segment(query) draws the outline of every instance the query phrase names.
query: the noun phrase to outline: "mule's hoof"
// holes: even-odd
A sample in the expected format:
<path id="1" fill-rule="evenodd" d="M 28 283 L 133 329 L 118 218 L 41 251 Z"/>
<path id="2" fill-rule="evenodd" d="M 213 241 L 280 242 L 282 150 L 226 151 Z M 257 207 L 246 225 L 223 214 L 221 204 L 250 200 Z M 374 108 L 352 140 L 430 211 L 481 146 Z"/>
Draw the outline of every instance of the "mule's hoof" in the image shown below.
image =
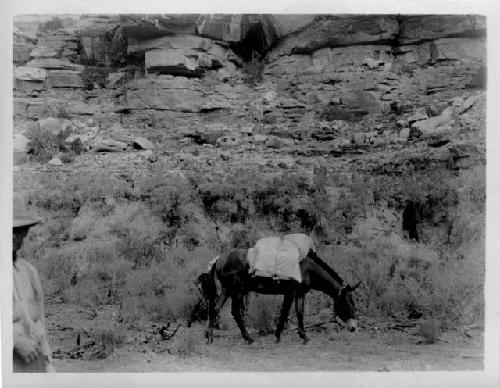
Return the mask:
<path id="1" fill-rule="evenodd" d="M 254 343 L 256 341 L 254 339 L 250 338 L 247 339 L 247 344 L 250 345 Z"/>
<path id="2" fill-rule="evenodd" d="M 281 338 L 277 337 L 275 343 L 277 343 L 277 344 L 281 342 Z"/>
<path id="3" fill-rule="evenodd" d="M 306 337 L 304 338 L 303 339 L 303 345 L 304 345 L 308 344 L 310 340 L 308 340 L 310 339 Z"/>

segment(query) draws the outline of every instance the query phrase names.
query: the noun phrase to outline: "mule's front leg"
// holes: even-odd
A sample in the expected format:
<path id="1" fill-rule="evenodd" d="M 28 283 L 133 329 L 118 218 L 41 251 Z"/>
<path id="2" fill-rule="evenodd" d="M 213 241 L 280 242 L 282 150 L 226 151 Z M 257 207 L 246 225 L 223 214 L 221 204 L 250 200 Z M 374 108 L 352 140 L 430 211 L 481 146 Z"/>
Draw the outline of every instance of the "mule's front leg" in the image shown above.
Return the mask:
<path id="1" fill-rule="evenodd" d="M 244 317 L 245 317 L 243 297 L 242 295 L 236 295 L 232 297 L 232 307 L 231 311 L 234 318 L 240 330 L 243 337 L 248 343 L 248 344 L 252 344 L 254 341 L 250 336 L 247 331 L 245 325 L 245 321 Z"/>
<path id="2" fill-rule="evenodd" d="M 306 336 L 304 326 L 304 320 L 303 322 L 304 314 L 304 309 L 305 295 L 300 295 L 295 298 L 295 306 L 298 324 L 298 331 L 299 337 L 303 339 L 303 343 L 306 344 L 309 342 L 309 338 Z"/>
<path id="3" fill-rule="evenodd" d="M 281 334 L 289 314 L 290 309 L 293 301 L 294 295 L 294 293 L 288 293 L 284 295 L 284 298 L 280 313 L 279 321 L 276 330 L 275 334 L 276 338 L 276 343 L 279 343 L 281 339 Z"/>

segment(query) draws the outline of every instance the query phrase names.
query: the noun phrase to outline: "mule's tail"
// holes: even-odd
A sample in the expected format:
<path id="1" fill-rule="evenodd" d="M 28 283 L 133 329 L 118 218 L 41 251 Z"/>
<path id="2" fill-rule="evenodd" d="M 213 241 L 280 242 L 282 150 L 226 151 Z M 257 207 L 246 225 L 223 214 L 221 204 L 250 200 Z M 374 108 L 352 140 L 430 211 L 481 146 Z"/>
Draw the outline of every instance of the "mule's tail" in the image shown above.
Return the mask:
<path id="1" fill-rule="evenodd" d="M 208 301 L 217 297 L 217 289 L 216 272 L 216 268 L 215 261 L 211 262 L 207 272 L 200 276 L 200 284 L 203 295 Z"/>

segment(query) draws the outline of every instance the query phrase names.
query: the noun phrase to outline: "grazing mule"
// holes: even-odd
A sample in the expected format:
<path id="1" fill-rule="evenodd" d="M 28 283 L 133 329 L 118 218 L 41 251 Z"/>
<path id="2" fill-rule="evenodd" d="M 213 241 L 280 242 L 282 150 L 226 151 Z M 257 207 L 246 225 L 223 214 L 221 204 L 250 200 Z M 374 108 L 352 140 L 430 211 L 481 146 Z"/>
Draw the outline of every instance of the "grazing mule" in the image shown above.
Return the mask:
<path id="1" fill-rule="evenodd" d="M 209 323 L 206 335 L 209 343 L 213 343 L 213 331 L 217 315 L 226 301 L 230 296 L 232 304 L 231 311 L 244 339 L 250 344 L 254 341 L 247 332 L 245 324 L 246 297 L 250 291 L 265 294 L 283 294 L 284 298 L 275 334 L 278 343 L 293 301 L 295 300 L 295 306 L 298 323 L 298 334 L 305 345 L 309 340 L 305 333 L 303 319 L 305 294 L 312 289 L 320 291 L 333 298 L 334 302 L 334 312 L 345 323 L 350 331 L 356 331 L 355 308 L 352 293 L 360 283 L 354 286 L 346 285 L 338 274 L 311 250 L 304 259 L 300 261 L 300 269 L 303 281 L 275 279 L 269 277 L 253 276 L 249 273 L 250 266 L 247 259 L 248 249 L 234 249 L 221 256 L 212 264 L 209 274 L 209 280 L 204 283 L 204 292 L 208 297 L 208 309 Z M 217 280 L 220 284 L 221 292 L 217 291 Z"/>

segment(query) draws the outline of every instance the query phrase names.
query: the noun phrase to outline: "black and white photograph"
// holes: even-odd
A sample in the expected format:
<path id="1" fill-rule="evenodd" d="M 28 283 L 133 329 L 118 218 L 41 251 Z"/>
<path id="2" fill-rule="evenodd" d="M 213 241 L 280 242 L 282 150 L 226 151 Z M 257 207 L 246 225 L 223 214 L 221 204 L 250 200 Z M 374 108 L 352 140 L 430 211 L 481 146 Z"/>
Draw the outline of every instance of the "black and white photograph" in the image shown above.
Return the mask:
<path id="1" fill-rule="evenodd" d="M 13 147 L 4 147 L 12 174 L 1 199 L 10 210 L 4 229 L 2 292 L 2 361 L 5 383 L 20 378 L 29 386 L 38 386 L 34 373 L 63 374 L 76 374 L 133 373 L 136 380 L 152 372 L 197 377 L 201 387 L 214 372 L 220 381 L 244 373 L 237 386 L 259 386 L 252 378 L 322 372 L 334 384 L 337 373 L 373 372 L 378 377 L 406 372 L 471 372 L 481 376 L 488 367 L 484 348 L 498 352 L 498 322 L 487 320 L 489 307 L 498 300 L 484 290 L 494 272 L 487 264 L 487 168 L 496 151 L 487 138 L 493 130 L 487 120 L 491 113 L 488 39 L 500 39 L 489 34 L 489 17 L 483 12 L 386 12 L 314 12 L 203 12 L 155 12 L 137 7 L 137 12 L 26 12 L 13 15 L 8 31 L 12 55 L 7 77 L 13 81 L 2 95 L 11 105 L 10 126 L 3 128 Z M 316 386 L 320 373 L 311 380 L 295 386 Z M 493 386 L 499 376 L 491 376 L 483 386 Z M 12 232 L 12 263 L 7 256 Z M 487 342 L 488 327 L 497 335 Z M 496 239 L 488 226 L 488 239 Z M 449 386 L 436 380 L 433 386 Z"/>

